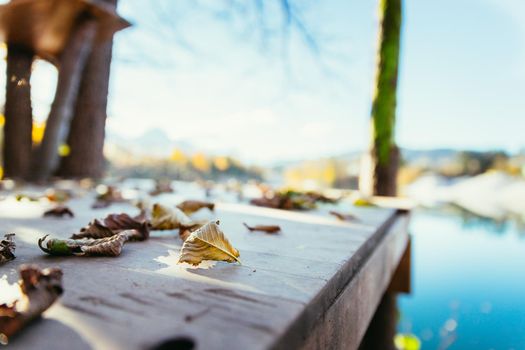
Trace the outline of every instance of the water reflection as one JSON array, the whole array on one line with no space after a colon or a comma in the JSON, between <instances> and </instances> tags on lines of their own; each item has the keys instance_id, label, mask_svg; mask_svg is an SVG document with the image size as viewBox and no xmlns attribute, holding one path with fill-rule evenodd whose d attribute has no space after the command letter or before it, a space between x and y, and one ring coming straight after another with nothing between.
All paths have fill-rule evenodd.
<instances>
[{"instance_id":1,"label":"water reflection","mask_svg":"<svg viewBox=\"0 0 525 350\"><path fill-rule=\"evenodd\" d=\"M420 340L422 349L525 349L525 283L523 279L525 268L525 245L523 223L512 221L493 221L476 217L464 212L453 213L448 209L444 212L415 211L410 228L413 235L413 251L412 269L413 283L412 294L398 296L398 302L400 317L397 326L397 334L413 334Z\"/></svg>"}]
</instances>

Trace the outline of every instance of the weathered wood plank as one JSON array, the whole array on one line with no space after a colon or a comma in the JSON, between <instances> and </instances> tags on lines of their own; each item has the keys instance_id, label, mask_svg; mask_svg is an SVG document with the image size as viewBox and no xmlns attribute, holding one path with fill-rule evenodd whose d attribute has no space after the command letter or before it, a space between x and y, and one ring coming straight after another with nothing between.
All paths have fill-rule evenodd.
<instances>
[{"instance_id":1,"label":"weathered wood plank","mask_svg":"<svg viewBox=\"0 0 525 350\"><path fill-rule=\"evenodd\" d=\"M42 266L58 266L63 268L65 293L58 303L46 312L43 319L26 330L9 345L14 349L38 349L42 348L65 349L138 349L151 348L163 341L175 337L187 337L196 342L196 349L263 349L316 344L306 334L322 336L338 333L338 328L326 326L326 321L355 325L356 330L346 334L336 334L339 346L358 342L393 272L390 267L398 262L397 249L401 249L405 233L385 234L397 218L395 210L374 208L357 210L361 219L360 223L345 223L319 213L295 213L243 205L219 204L215 213L207 212L199 214L209 219L220 219L222 228L234 246L240 250L243 265L220 263L203 264L204 268L192 268L177 264L181 242L175 232L154 233L149 241L126 244L119 258L47 257L36 246L37 239L44 234L67 237L95 217L102 217L111 212L134 212L132 206L120 205L98 211L89 210L90 199L71 200L70 205L77 215L74 219L45 219L40 216L45 209L39 204L0 203L0 230L17 232L17 259L12 263L0 267L0 277L5 274L12 283L17 279L17 267L23 263L36 263ZM253 224L279 224L283 233L275 235L247 231L241 222ZM351 309L358 312L341 315L342 311ZM360 305L359 301L367 300L367 306Z\"/></svg>"}]
</instances>

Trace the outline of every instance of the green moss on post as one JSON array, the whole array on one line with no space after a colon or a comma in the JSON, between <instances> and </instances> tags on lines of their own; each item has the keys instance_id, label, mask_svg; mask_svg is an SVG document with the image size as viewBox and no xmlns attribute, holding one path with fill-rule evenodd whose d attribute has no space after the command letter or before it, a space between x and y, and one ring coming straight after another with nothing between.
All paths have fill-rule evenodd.
<instances>
[{"instance_id":1,"label":"green moss on post","mask_svg":"<svg viewBox=\"0 0 525 350\"><path fill-rule=\"evenodd\" d=\"M379 43L378 62L376 80L376 88L372 108L372 158L374 162L373 177L373 194L378 195L387 195L391 196L396 194L396 181L398 153L394 138L397 84L400 43L400 33L402 18L402 0L380 0L380 16L381 26L379 36Z\"/></svg>"}]
</instances>

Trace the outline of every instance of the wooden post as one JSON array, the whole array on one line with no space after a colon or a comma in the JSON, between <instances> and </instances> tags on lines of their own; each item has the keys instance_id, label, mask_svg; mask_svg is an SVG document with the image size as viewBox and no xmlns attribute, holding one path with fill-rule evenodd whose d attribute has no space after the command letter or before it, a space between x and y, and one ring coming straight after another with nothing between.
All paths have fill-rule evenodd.
<instances>
[{"instance_id":1,"label":"wooden post","mask_svg":"<svg viewBox=\"0 0 525 350\"><path fill-rule=\"evenodd\" d=\"M71 151L69 155L62 158L59 172L60 176L72 178L80 178L84 177L99 178L104 174L104 161L103 150L105 135L105 127L107 115L107 107L110 71L113 41L111 37L109 40L97 40L87 64L83 75L78 98L67 142ZM105 0L104 2L111 6L116 8L117 0Z\"/></svg>"},{"instance_id":2,"label":"wooden post","mask_svg":"<svg viewBox=\"0 0 525 350\"><path fill-rule=\"evenodd\" d=\"M25 179L29 171L32 145L32 113L30 87L31 68L34 55L32 51L14 44L9 44L7 56L6 83L5 117L3 155L4 173L6 177L17 179Z\"/></svg>"},{"instance_id":3,"label":"wooden post","mask_svg":"<svg viewBox=\"0 0 525 350\"><path fill-rule=\"evenodd\" d=\"M61 143L65 142L69 130L69 126L73 115L73 109L76 101L81 80L82 73L90 53L97 30L97 22L93 17L87 14L82 14L77 24L77 27L73 31L60 59L58 82L55 96L46 125L44 136L42 143L36 151L33 161L34 171L31 178L36 181L41 181L46 180L51 176L58 166L59 162L59 158L58 149Z\"/></svg>"}]
</instances>

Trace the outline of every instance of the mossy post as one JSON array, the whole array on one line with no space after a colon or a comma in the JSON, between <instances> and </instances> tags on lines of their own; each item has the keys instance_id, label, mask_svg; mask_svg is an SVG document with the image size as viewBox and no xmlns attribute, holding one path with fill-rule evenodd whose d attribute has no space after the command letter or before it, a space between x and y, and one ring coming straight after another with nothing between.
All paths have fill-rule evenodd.
<instances>
[{"instance_id":1,"label":"mossy post","mask_svg":"<svg viewBox=\"0 0 525 350\"><path fill-rule=\"evenodd\" d=\"M372 141L371 152L373 168L372 173L372 190L374 195L395 196L397 191L396 186L399 157L399 151L395 143L394 134L396 114L396 100L400 43L400 33L402 18L402 0L380 0L380 24L378 62L376 77L376 83L371 115L372 123Z\"/></svg>"}]
</instances>

